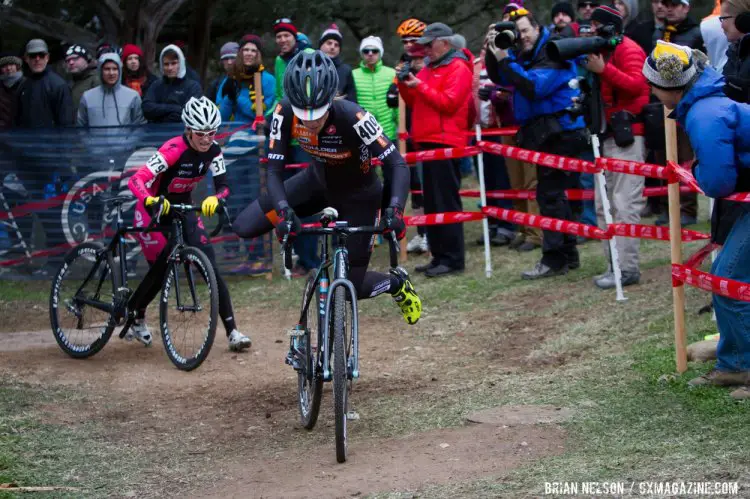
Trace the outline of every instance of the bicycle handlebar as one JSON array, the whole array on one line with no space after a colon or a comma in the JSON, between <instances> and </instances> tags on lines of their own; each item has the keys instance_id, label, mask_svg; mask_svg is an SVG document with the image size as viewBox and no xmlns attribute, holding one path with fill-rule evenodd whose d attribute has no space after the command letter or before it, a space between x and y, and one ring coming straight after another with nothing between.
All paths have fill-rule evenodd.
<instances>
[{"instance_id":1,"label":"bicycle handlebar","mask_svg":"<svg viewBox=\"0 0 750 499\"><path fill-rule=\"evenodd\" d=\"M380 234L388 236L388 240L390 253L390 264L392 268L398 267L399 244L395 232L391 231L386 232L382 227L368 226L353 227L343 226L335 226L331 227L316 227L304 228L299 231L299 235L322 235L345 234L349 235L356 234L369 234L376 235ZM285 268L291 270L292 266L292 255L289 249L288 232L282 240L282 250L284 253L284 262ZM291 220L288 224L291 230Z\"/></svg>"},{"instance_id":2,"label":"bicycle handlebar","mask_svg":"<svg viewBox=\"0 0 750 499\"><path fill-rule=\"evenodd\" d=\"M231 230L232 226L229 214L225 203L223 201L220 203L219 222L212 232L208 236L212 238L218 235L226 224ZM170 211L174 210L179 213L196 212L200 213L203 209L201 207L188 204L170 204ZM161 218L161 211L159 211L153 218L147 229L147 231L155 228L160 222Z\"/></svg>"}]
</instances>

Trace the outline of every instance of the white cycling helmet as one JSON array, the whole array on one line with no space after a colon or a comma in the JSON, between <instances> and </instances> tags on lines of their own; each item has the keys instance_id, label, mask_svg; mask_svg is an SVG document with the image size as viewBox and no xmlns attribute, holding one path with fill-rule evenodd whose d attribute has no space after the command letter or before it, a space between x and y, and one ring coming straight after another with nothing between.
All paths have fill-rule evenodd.
<instances>
[{"instance_id":1,"label":"white cycling helmet","mask_svg":"<svg viewBox=\"0 0 750 499\"><path fill-rule=\"evenodd\" d=\"M221 124L221 116L218 108L211 100L204 96L199 98L191 97L183 109L181 118L185 126L192 130L201 131L216 130Z\"/></svg>"}]
</instances>

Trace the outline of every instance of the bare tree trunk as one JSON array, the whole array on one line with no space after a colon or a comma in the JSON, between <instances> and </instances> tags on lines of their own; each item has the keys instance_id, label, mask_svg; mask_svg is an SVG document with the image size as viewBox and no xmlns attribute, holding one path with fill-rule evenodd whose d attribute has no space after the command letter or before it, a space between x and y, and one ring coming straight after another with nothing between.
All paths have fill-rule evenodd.
<instances>
[{"instance_id":1,"label":"bare tree trunk","mask_svg":"<svg viewBox=\"0 0 750 499\"><path fill-rule=\"evenodd\" d=\"M192 67L196 69L202 81L205 80L208 58L208 52L210 47L212 14L214 9L211 8L212 0L196 0L192 18L192 29L191 29L188 42L190 50L188 59Z\"/></svg>"}]
</instances>

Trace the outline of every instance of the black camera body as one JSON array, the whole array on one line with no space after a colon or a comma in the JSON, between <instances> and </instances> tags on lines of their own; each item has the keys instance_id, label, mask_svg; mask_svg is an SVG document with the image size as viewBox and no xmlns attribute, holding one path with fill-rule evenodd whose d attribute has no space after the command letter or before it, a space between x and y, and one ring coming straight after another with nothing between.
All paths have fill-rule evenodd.
<instances>
[{"instance_id":1,"label":"black camera body","mask_svg":"<svg viewBox=\"0 0 750 499\"><path fill-rule=\"evenodd\" d=\"M546 44L546 52L548 57L555 62L561 62L573 59L585 54L598 53L604 51L611 51L622 42L622 35L617 34L611 24L597 29L598 36L582 38L569 38L551 41Z\"/></svg>"},{"instance_id":2,"label":"black camera body","mask_svg":"<svg viewBox=\"0 0 750 499\"><path fill-rule=\"evenodd\" d=\"M411 64L409 60L408 60L403 63L401 69L397 72L397 76L396 74L398 80L403 82L407 79L411 71Z\"/></svg>"},{"instance_id":3,"label":"black camera body","mask_svg":"<svg viewBox=\"0 0 750 499\"><path fill-rule=\"evenodd\" d=\"M507 50L513 46L518 38L518 33L514 22L505 21L494 24L494 29L497 33L495 40L495 46L500 49Z\"/></svg>"}]
</instances>

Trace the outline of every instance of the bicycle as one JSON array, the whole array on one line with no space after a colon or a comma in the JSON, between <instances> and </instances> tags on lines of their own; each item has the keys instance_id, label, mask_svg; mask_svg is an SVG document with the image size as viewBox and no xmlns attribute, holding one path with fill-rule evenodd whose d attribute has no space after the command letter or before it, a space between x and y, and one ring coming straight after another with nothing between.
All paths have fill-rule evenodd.
<instances>
[{"instance_id":1,"label":"bicycle","mask_svg":"<svg viewBox=\"0 0 750 499\"><path fill-rule=\"evenodd\" d=\"M183 223L187 213L201 211L200 207L184 204L171 204L172 222L169 226L158 226L161 216L157 215L147 227L123 226L122 205L133 200L131 196L114 196L103 201L116 207L115 234L106 246L94 241L81 244L68 253L53 280L50 298L50 320L55 339L63 351L75 359L87 358L99 352L107 343L116 327L123 326L118 336L123 339L135 320L136 312L128 305L135 291L128 287L127 278L125 235L132 233L155 232L168 233L168 247L167 270L162 284L159 310L161 335L168 357L179 370L189 371L197 368L207 357L214 341L218 311L218 292L215 274L207 256L197 248L184 245ZM214 237L222 228L227 215L225 207L218 224L209 237ZM65 330L68 322L72 324L70 333ZM71 292L67 292L66 284L71 282ZM186 323L188 328L180 335Z\"/></svg>"},{"instance_id":2,"label":"bicycle","mask_svg":"<svg viewBox=\"0 0 750 499\"><path fill-rule=\"evenodd\" d=\"M321 246L321 265L307 281L303 295L300 318L297 325L290 332L290 350L286 360L298 373L298 403L302 425L310 431L315 426L319 412L324 382L333 382L335 423L336 456L339 463L346 462L348 405L349 397L354 380L360 377L358 352L359 344L358 306L355 287L348 278L349 263L346 245L348 236L355 234L384 234L383 229L376 227L349 227L347 222L337 220L338 214L334 208L325 208L320 216L320 228L304 228L298 233L323 235ZM390 267L396 267L398 263L398 245L395 233L390 232ZM282 242L284 267L291 268L291 253L286 235ZM329 236L335 236L333 257L329 254L328 245ZM334 279L329 285L329 271L332 266ZM333 365L331 370L331 353L333 358Z\"/></svg>"}]
</instances>

